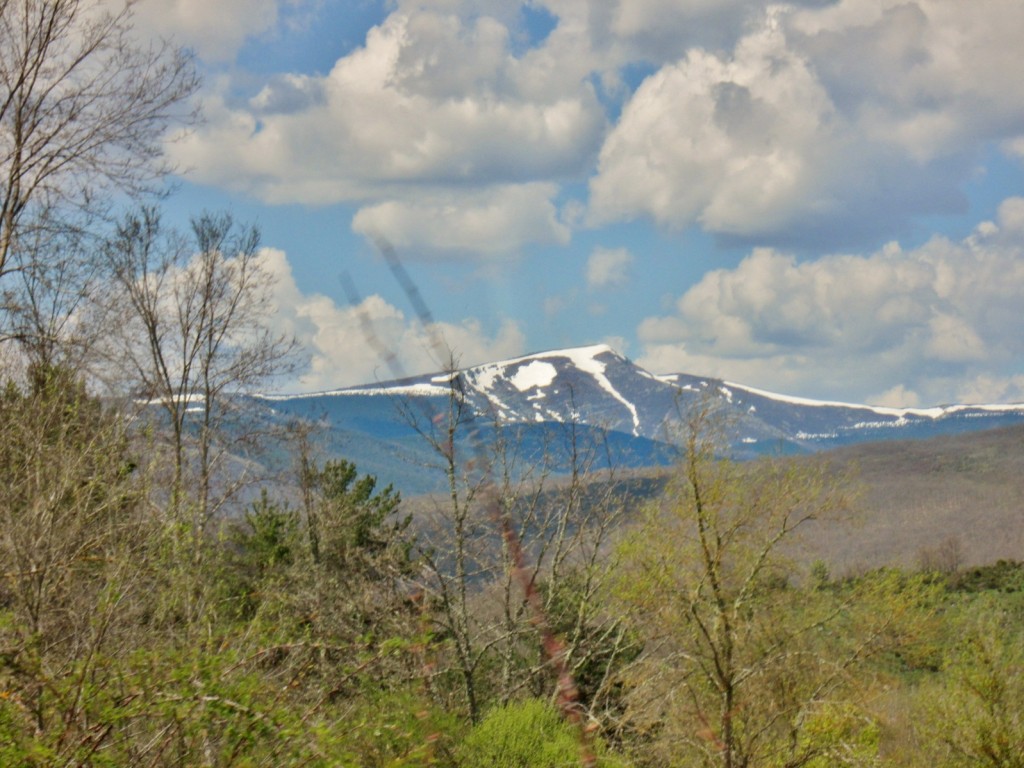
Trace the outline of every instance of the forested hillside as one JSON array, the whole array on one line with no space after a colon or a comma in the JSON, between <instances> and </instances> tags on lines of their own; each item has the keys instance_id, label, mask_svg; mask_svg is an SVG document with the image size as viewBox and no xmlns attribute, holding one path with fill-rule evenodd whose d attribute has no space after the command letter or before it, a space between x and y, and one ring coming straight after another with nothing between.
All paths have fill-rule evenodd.
<instances>
[{"instance_id":1,"label":"forested hillside","mask_svg":"<svg viewBox=\"0 0 1024 768\"><path fill-rule=\"evenodd\" d=\"M857 570L885 565L915 568L926 562L952 570L1022 557L1024 543L1024 429L1010 428L918 441L883 442L837 450L824 455L821 460L853 472L855 479L856 513L851 531L836 534L822 529L815 539L816 556L833 562L836 568Z\"/></svg>"},{"instance_id":2,"label":"forested hillside","mask_svg":"<svg viewBox=\"0 0 1024 768\"><path fill-rule=\"evenodd\" d=\"M944 549L913 567L858 570L791 558L788 546L824 531L857 533L848 477L808 461L733 463L716 458L715 426L696 413L682 459L652 501L641 505L612 476L589 477L590 446L580 446L578 479L545 487L543 477L507 486L496 471L468 477L451 457L452 494L413 527L399 497L343 461L318 462L299 445L294 466L303 501L292 506L265 495L239 520L210 519L196 531L200 498L146 461L156 445L60 369L34 367L26 384L8 383L0 410L3 439L3 559L0 754L5 765L912 765L1011 765L1020 743L1023 566L1009 560L965 569Z\"/></svg>"}]
</instances>

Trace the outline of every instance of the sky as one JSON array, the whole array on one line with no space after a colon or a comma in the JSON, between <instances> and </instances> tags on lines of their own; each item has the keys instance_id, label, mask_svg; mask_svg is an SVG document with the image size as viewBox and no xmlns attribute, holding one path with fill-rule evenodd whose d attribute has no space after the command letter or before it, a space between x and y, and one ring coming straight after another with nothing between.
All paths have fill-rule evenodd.
<instances>
[{"instance_id":1,"label":"sky","mask_svg":"<svg viewBox=\"0 0 1024 768\"><path fill-rule=\"evenodd\" d=\"M409 375L443 368L409 299L388 269L376 243L390 243L409 272L445 341L463 366L551 349L606 343L652 372L701 374L797 396L897 406L1024 401L1024 61L1024 2L1009 0L568 0L142 0L136 28L193 49L202 77L202 124L168 138L167 152L180 169L166 215L183 222L202 210L223 210L262 227L265 267L276 277L274 329L295 336L307 351L300 370L274 388L292 392L333 389L392 377L359 328L364 316ZM343 274L359 289L354 305L343 288Z\"/></svg>"}]
</instances>

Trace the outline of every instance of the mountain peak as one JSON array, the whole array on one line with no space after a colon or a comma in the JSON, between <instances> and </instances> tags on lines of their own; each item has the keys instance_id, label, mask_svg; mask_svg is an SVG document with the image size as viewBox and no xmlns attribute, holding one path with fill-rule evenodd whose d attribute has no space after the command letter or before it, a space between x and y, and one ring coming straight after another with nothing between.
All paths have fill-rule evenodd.
<instances>
[{"instance_id":1,"label":"mountain peak","mask_svg":"<svg viewBox=\"0 0 1024 768\"><path fill-rule=\"evenodd\" d=\"M503 360L471 366L464 369L463 374L488 369L503 369L529 362L554 358L564 358L577 363L581 363L585 366L598 357L608 355L621 360L627 359L606 344L597 344L585 346L541 351Z\"/></svg>"},{"instance_id":2,"label":"mountain peak","mask_svg":"<svg viewBox=\"0 0 1024 768\"><path fill-rule=\"evenodd\" d=\"M466 369L462 372L469 389L478 400L477 407L492 413L503 422L558 422L581 417L580 408L586 411L597 408L602 418L614 422L635 435L641 434L640 416L634 404L620 392L617 383L633 378L637 369L625 358L604 343L588 346L546 351Z\"/></svg>"}]
</instances>

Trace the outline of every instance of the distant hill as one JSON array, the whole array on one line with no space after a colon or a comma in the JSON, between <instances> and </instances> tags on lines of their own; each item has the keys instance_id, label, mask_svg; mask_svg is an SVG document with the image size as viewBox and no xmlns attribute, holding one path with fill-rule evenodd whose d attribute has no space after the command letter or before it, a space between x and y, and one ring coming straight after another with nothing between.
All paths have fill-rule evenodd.
<instances>
[{"instance_id":1,"label":"distant hill","mask_svg":"<svg viewBox=\"0 0 1024 768\"><path fill-rule=\"evenodd\" d=\"M1024 424L1011 427L920 439L869 442L808 455L784 457L784 461L823 464L837 476L849 478L850 510L838 518L812 523L801 531L798 544L787 551L804 570L816 560L826 561L835 577L884 566L898 566L914 569L926 563L939 569L985 565L1001 559L1024 561ZM617 494L634 507L627 519L637 520L645 506L660 496L675 469L669 467L619 472Z\"/></svg>"},{"instance_id":2,"label":"distant hill","mask_svg":"<svg viewBox=\"0 0 1024 768\"><path fill-rule=\"evenodd\" d=\"M607 446L607 462L626 468L666 465L674 460L673 442L687 409L701 402L720 412L729 427L733 454L742 459L765 455L798 455L867 442L957 434L1024 423L1024 404L960 405L899 409L794 398L712 378L681 374L658 375L648 372L605 345L539 353L460 370L313 394L256 396L247 401L248 415L269 422L300 418L319 423L326 454L343 456L409 495L437 490L443 483L436 456L422 433L440 433L452 395L462 404L467 420L457 438L463 456L473 456L473 440L487 442L500 434L517 447L522 462L539 461L542 455L564 467L571 425L577 440Z\"/></svg>"},{"instance_id":3,"label":"distant hill","mask_svg":"<svg viewBox=\"0 0 1024 768\"><path fill-rule=\"evenodd\" d=\"M839 468L854 469L859 491L855 501L855 515L850 526L819 525L808 534L803 559L821 558L833 564L836 572L893 564L915 566L928 559L938 565L951 565L951 558L961 566L991 563L999 559L1024 560L1024 426L1020 426L918 440L876 442L841 448L814 458Z\"/></svg>"},{"instance_id":4,"label":"distant hill","mask_svg":"<svg viewBox=\"0 0 1024 768\"><path fill-rule=\"evenodd\" d=\"M854 524L818 524L807 530L802 549L793 553L805 565L818 558L832 564L834 574L891 564L914 566L923 561L959 565L986 564L1001 558L1024 560L1024 404L960 405L918 409L895 409L793 398L707 377L651 374L604 346L541 353L463 370L314 394L235 396L229 410L241 429L267 435L296 420L315 425L320 459L344 457L385 484L392 484L408 498L444 490L442 463L429 441L444 442L447 409L456 402L466 416L455 441L462 466L474 459L478 447L503 438L521 473L546 462L557 473L565 470L574 447L585 452L596 447L594 468L615 466L637 508L663 487L663 475L678 457L672 442L688 409L698 402L717 411L729 425L733 457L743 460L768 455L825 463L858 476ZM251 467L253 477L291 468L294 458L283 443L267 437L260 452L236 456L228 467Z\"/></svg>"}]
</instances>

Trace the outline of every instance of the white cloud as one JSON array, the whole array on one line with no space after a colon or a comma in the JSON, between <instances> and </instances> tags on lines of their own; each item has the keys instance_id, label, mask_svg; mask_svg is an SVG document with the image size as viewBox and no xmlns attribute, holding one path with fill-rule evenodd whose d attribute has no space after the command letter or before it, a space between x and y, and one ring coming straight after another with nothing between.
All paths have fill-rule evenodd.
<instances>
[{"instance_id":1,"label":"white cloud","mask_svg":"<svg viewBox=\"0 0 1024 768\"><path fill-rule=\"evenodd\" d=\"M391 220L400 212L429 248L444 248L442 228L425 226L426 212L489 189L590 180L589 220L595 225L647 216L667 228L701 227L711 233L759 245L847 248L889 236L917 215L962 211L964 183L990 149L1024 157L1024 89L1019 89L1019 30L1024 27L1024 4L999 0L800 0L779 4L756 0L403 0L385 5L391 12L325 74L279 73L263 76L231 70L211 81L204 98L206 125L171 145L170 152L196 181L241 192L269 203L360 203L363 219ZM230 59L246 39L287 23L286 2L315 4L315 0L146 1L139 8L145 22L194 43L204 57ZM551 12L558 23L542 43L527 42L521 20L524 7ZM536 230L539 242L563 242L559 227L574 225L565 214ZM657 70L629 96L637 65Z\"/></svg>"},{"instance_id":2,"label":"white cloud","mask_svg":"<svg viewBox=\"0 0 1024 768\"><path fill-rule=\"evenodd\" d=\"M394 200L361 209L354 217L352 227L355 232L370 237L382 236L396 247L406 249L412 254L423 248L463 254L513 254L529 243L556 243L564 245L569 241L570 229L559 220L557 209L550 199L557 189L553 184L537 183L499 187L471 193L457 192L426 194L412 200Z\"/></svg>"},{"instance_id":3,"label":"white cloud","mask_svg":"<svg viewBox=\"0 0 1024 768\"><path fill-rule=\"evenodd\" d=\"M591 182L591 214L596 223L647 216L667 227L682 228L696 223L713 233L759 241L838 244L870 239L921 213L949 213L963 204L958 187L973 173L983 149L992 143L1014 153L1024 118L1024 93L1015 84L1020 74L1017 31L1024 27L1024 4L990 0L969 4L932 0L842 0L835 3L767 7L760 18L741 2L724 4L719 10L745 20L745 33L732 48L690 48L676 61L664 65L638 87L602 148L598 169ZM641 0L627 13L645 17L669 13L665 26L674 18L659 0Z\"/></svg>"},{"instance_id":4,"label":"white cloud","mask_svg":"<svg viewBox=\"0 0 1024 768\"><path fill-rule=\"evenodd\" d=\"M1000 228L1010 237L1017 237L1024 234L1024 198L1014 197L1003 201L998 208L997 216ZM998 228L989 233L995 235L999 230Z\"/></svg>"},{"instance_id":5,"label":"white cloud","mask_svg":"<svg viewBox=\"0 0 1024 768\"><path fill-rule=\"evenodd\" d=\"M844 0L838 3L795 13L790 20L791 44L815 63L816 70L841 110L852 117L873 141L894 141L922 161L960 150L964 143L993 138L1008 138L1019 129L1024 100L1019 88L1019 30L1024 27L1024 5L996 0L982 0L969 4L935 0Z\"/></svg>"},{"instance_id":6,"label":"white cloud","mask_svg":"<svg viewBox=\"0 0 1024 768\"><path fill-rule=\"evenodd\" d=\"M1021 159L1024 159L1024 136L1018 136L1007 140L1004 144L1004 150L1007 154L1014 155Z\"/></svg>"},{"instance_id":7,"label":"white cloud","mask_svg":"<svg viewBox=\"0 0 1024 768\"><path fill-rule=\"evenodd\" d=\"M984 360L987 356L984 342L968 321L964 318L936 311L928 323L929 337L924 351L926 356L934 360L948 362L966 362L976 360Z\"/></svg>"},{"instance_id":8,"label":"white cloud","mask_svg":"<svg viewBox=\"0 0 1024 768\"><path fill-rule=\"evenodd\" d=\"M282 383L281 388L290 391L318 391L390 379L394 375L368 341L363 330L364 318L371 324L378 342L394 354L402 370L410 375L444 369L447 361L433 346L435 335L443 341L463 366L516 356L523 353L525 346L524 335L513 321L507 320L490 336L475 318L455 323L440 322L428 330L379 296L368 296L356 307L338 305L330 298L321 294L302 292L296 285L285 253L275 249L264 249L261 254L262 264L274 279L273 298L276 310L272 316L275 332L296 336L307 357L307 363L291 382Z\"/></svg>"},{"instance_id":9,"label":"white cloud","mask_svg":"<svg viewBox=\"0 0 1024 768\"><path fill-rule=\"evenodd\" d=\"M651 60L662 61L678 57L689 48L698 47L710 50L732 47L751 22L763 15L765 6L764 0L617 0L610 28L616 36L628 41Z\"/></svg>"},{"instance_id":10,"label":"white cloud","mask_svg":"<svg viewBox=\"0 0 1024 768\"><path fill-rule=\"evenodd\" d=\"M603 135L605 118L591 85L581 78L550 71L543 81L536 77L539 64L533 57L513 55L507 27L487 15L466 19L443 11L396 11L367 34L365 44L339 60L324 78L276 78L248 105L238 105L226 98L227 85L206 96L207 125L171 146L176 159L193 170L194 179L252 194L267 202L327 203L354 200L415 199L424 184L467 188L549 180L585 173Z\"/></svg>"},{"instance_id":11,"label":"white cloud","mask_svg":"<svg viewBox=\"0 0 1024 768\"><path fill-rule=\"evenodd\" d=\"M959 396L976 396L982 388L964 388L965 380L1016 380L1024 354L1024 335L1020 334L1019 315L1024 296L1024 198L1005 200L995 223L989 222L959 244L938 237L911 252L892 244L868 256L836 255L805 262L773 249L755 249L736 269L712 271L679 298L673 314L645 319L637 332L646 349L638 361L655 371L684 370L728 377L751 384L822 397L851 397L885 388L881 397L890 402L897 394L933 402L947 402Z\"/></svg>"},{"instance_id":12,"label":"white cloud","mask_svg":"<svg viewBox=\"0 0 1024 768\"><path fill-rule=\"evenodd\" d=\"M319 78L304 75L284 74L273 78L266 83L256 95L249 100L249 106L256 115L265 116L297 113L314 106L322 104L324 99L323 81Z\"/></svg>"},{"instance_id":13,"label":"white cloud","mask_svg":"<svg viewBox=\"0 0 1024 768\"><path fill-rule=\"evenodd\" d=\"M627 271L633 260L632 254L625 248L610 249L599 247L593 251L588 259L586 267L586 283L592 289L623 285L627 280Z\"/></svg>"},{"instance_id":14,"label":"white cloud","mask_svg":"<svg viewBox=\"0 0 1024 768\"><path fill-rule=\"evenodd\" d=\"M710 231L745 234L776 228L810 197L821 199L819 180L831 146L842 143L842 136L835 135L833 109L828 96L804 61L787 50L782 31L768 28L745 38L729 60L701 50L691 50L681 62L663 68L640 85L601 151L598 174L591 182L592 210L598 221L648 215L667 227L684 227L698 220Z\"/></svg>"},{"instance_id":15,"label":"white cloud","mask_svg":"<svg viewBox=\"0 0 1024 768\"><path fill-rule=\"evenodd\" d=\"M982 374L971 380L961 383L958 390L958 401L963 402L992 403L1024 403L1024 374L1005 376Z\"/></svg>"},{"instance_id":16,"label":"white cloud","mask_svg":"<svg viewBox=\"0 0 1024 768\"><path fill-rule=\"evenodd\" d=\"M872 404L889 407L916 407L922 405L920 398L915 391L909 390L903 385L899 384L877 395L869 396L866 400ZM1000 402L997 400L974 401L977 402Z\"/></svg>"},{"instance_id":17,"label":"white cloud","mask_svg":"<svg viewBox=\"0 0 1024 768\"><path fill-rule=\"evenodd\" d=\"M144 32L171 39L176 43L193 49L200 58L209 61L227 61L232 60L247 38L274 28L278 18L278 0L146 0L136 6L135 15L137 26Z\"/></svg>"},{"instance_id":18,"label":"white cloud","mask_svg":"<svg viewBox=\"0 0 1024 768\"><path fill-rule=\"evenodd\" d=\"M699 225L708 231L758 244L847 247L896 230L916 215L959 211L963 184L989 146L1021 155L1024 93L1019 87L1018 36L1024 25L1024 4L995 0L959 3L948 0L799 0L779 5L756 0L535 0L529 3L403 0L326 74L279 73L264 77L233 72L213 81L204 97L207 124L171 145L171 154L197 181L242 192L270 203L358 202L373 207L400 204L419 212L424 187L451 195L517 184L558 184L591 176L590 217L595 224L646 216L671 229ZM169 0L163 3L142 3L142 17L198 46L203 57L230 59L245 39L282 25L283 0ZM541 44L526 43L521 14L526 4L553 13L558 23ZM608 118L616 114L638 63L658 68L632 95L609 133Z\"/></svg>"}]
</instances>

